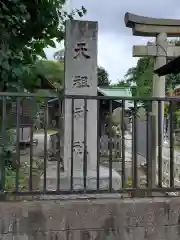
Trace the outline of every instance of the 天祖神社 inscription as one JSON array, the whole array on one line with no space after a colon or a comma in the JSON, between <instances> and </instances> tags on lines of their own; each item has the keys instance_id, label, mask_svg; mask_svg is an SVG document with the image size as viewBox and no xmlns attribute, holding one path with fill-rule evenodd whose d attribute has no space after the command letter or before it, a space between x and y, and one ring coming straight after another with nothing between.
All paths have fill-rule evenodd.
<instances>
[{"instance_id":1,"label":"\u5929\u7956\u795e\u793e inscription","mask_svg":"<svg viewBox=\"0 0 180 240\"><path fill-rule=\"evenodd\" d=\"M76 47L74 49L74 55L73 59L78 59L78 58L81 54L85 59L89 59L90 57L90 55L88 53L87 44L84 42L79 42L81 43L76 43Z\"/></svg>"},{"instance_id":2,"label":"\u5929\u7956\u795e\u793e inscription","mask_svg":"<svg viewBox=\"0 0 180 240\"><path fill-rule=\"evenodd\" d=\"M82 142L78 141L75 141L73 144L73 151L78 155L82 155L83 153L83 152L82 149L83 151L84 142L80 141Z\"/></svg>"},{"instance_id":3,"label":"\u5929\u7956\u795e\u793e inscription","mask_svg":"<svg viewBox=\"0 0 180 240\"><path fill-rule=\"evenodd\" d=\"M74 88L83 88L90 87L90 86L88 82L88 77L86 76L75 76L73 79L72 84Z\"/></svg>"},{"instance_id":4,"label":"\u5929\u7956\u795e\u793e inscription","mask_svg":"<svg viewBox=\"0 0 180 240\"><path fill-rule=\"evenodd\" d=\"M85 115L84 111L85 112L84 106L82 107L76 107L74 110L74 118L77 119L84 117L84 113ZM87 112L89 111L87 110L85 111Z\"/></svg>"}]
</instances>

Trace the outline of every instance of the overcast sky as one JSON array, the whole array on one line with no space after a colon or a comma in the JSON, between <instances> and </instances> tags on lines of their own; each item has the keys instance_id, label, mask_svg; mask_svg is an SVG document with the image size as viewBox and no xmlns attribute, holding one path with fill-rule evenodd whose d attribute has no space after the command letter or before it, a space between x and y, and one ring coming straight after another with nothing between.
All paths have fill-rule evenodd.
<instances>
[{"instance_id":1,"label":"overcast sky","mask_svg":"<svg viewBox=\"0 0 180 240\"><path fill-rule=\"evenodd\" d=\"M131 29L125 27L124 20L124 15L127 11L138 15L142 15L151 17L174 18L180 18L180 0L152 0L150 1L138 0L72 0L72 7L80 8L83 4L87 10L87 15L82 19L89 20L98 21L99 27L98 50L98 64L103 67L108 71L110 79L114 82L122 80L125 74L128 69L136 64L137 58L132 58L132 46L135 44L145 44L150 39L146 38L132 36L132 32ZM47 52L48 57L51 59L55 50L50 48Z\"/></svg>"}]
</instances>

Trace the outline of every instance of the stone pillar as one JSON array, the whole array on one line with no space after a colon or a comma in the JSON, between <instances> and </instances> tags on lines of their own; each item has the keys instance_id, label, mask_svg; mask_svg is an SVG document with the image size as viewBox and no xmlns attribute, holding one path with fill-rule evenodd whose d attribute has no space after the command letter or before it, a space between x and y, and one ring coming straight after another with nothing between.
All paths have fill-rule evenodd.
<instances>
[{"instance_id":1,"label":"stone pillar","mask_svg":"<svg viewBox=\"0 0 180 240\"><path fill-rule=\"evenodd\" d=\"M100 166L99 170L99 174L97 174L97 142L99 140L97 137L97 100L87 99L87 105L84 99L77 99L77 96L97 96L97 22L81 21L73 20L71 21L67 21L66 27L65 52L65 95L75 95L74 103L72 108L73 99L65 99L65 110L64 114L65 118L64 125L64 163L65 173L60 175L61 188L69 189L70 185L75 189L97 189L97 175L99 176L99 189L111 189L118 190L121 186L121 177L115 170ZM109 176L112 170L112 186L109 188ZM73 160L73 176L71 179L72 162ZM72 117L74 124L72 129ZM88 108L84 108L86 104ZM72 111L73 109L73 116L72 116Z\"/></svg>"},{"instance_id":2,"label":"stone pillar","mask_svg":"<svg viewBox=\"0 0 180 240\"><path fill-rule=\"evenodd\" d=\"M155 58L154 69L160 68L161 67L166 64L167 58L167 49L168 45L167 40L167 34L165 33L161 33L157 35L156 40L156 46L157 50L156 51L157 56ZM152 180L155 182L152 182L152 186L155 187L156 185L156 169L158 153L158 127L158 103L153 101L152 108L153 115L155 115L156 127L155 126L156 130L155 129L156 135L155 139L156 141L156 145L155 143L156 148L154 150L152 157ZM165 97L165 76L161 76L160 78L157 74L154 74L153 81L153 97ZM162 127L161 132L163 133L164 129L163 130L164 116L164 102L162 102L161 107L162 111L161 115L162 119ZM162 144L163 142L163 134L162 135Z\"/></svg>"},{"instance_id":3,"label":"stone pillar","mask_svg":"<svg viewBox=\"0 0 180 240\"><path fill-rule=\"evenodd\" d=\"M66 29L65 70L65 95L78 95L97 96L97 26L97 22L91 22L74 20L72 21L67 21ZM73 147L74 155L73 154L74 170L74 174L78 171L83 173L83 168L84 146L87 150L87 160L88 168L94 169L96 168L97 148L97 100L87 100L87 105L86 114L87 116L85 128L85 117L84 113L85 107L85 99L74 100L74 137L73 146L71 144L72 122L72 99L65 99L65 114L64 157L64 166L66 171L70 174L71 170L71 148Z\"/></svg>"}]
</instances>

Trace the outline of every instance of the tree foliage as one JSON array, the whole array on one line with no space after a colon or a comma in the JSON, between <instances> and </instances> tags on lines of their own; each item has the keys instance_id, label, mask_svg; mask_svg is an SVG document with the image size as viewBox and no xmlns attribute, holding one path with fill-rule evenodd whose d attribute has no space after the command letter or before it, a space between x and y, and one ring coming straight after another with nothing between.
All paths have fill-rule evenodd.
<instances>
[{"instance_id":1,"label":"tree foliage","mask_svg":"<svg viewBox=\"0 0 180 240\"><path fill-rule=\"evenodd\" d=\"M180 74L170 74L166 76L166 91L172 89L174 89L175 86L179 84L180 84Z\"/></svg>"},{"instance_id":2,"label":"tree foliage","mask_svg":"<svg viewBox=\"0 0 180 240\"><path fill-rule=\"evenodd\" d=\"M55 47L54 39L59 42L64 38L64 23L67 18L72 18L75 13L75 11L69 16L63 9L63 5L65 4L65 0L34 0L30 1L18 0L1 0L0 3L0 53L0 91L5 91L14 86L19 86L26 87L30 84L26 82L24 76L29 75L33 65L40 57L45 58L44 50L43 49L48 46ZM83 6L81 10L75 10L81 17L86 11Z\"/></svg>"},{"instance_id":3,"label":"tree foliage","mask_svg":"<svg viewBox=\"0 0 180 240\"><path fill-rule=\"evenodd\" d=\"M154 61L153 57L144 57L139 59L136 66L132 68L129 68L125 76L126 79L128 83L136 83L137 87L137 95L142 96L150 96L152 95L153 77L154 65ZM170 74L166 76L166 90L170 88L174 88L177 84L180 84L180 74ZM180 43L179 39L170 42L175 44L175 46L178 46Z\"/></svg>"},{"instance_id":4,"label":"tree foliage","mask_svg":"<svg viewBox=\"0 0 180 240\"><path fill-rule=\"evenodd\" d=\"M41 76L45 78L49 81L57 88L58 88L62 87L64 79L64 64L63 62L53 61L45 60L41 60L37 62L36 61L35 67L35 71L32 71L35 73L34 78L36 78L36 80L38 76Z\"/></svg>"},{"instance_id":5,"label":"tree foliage","mask_svg":"<svg viewBox=\"0 0 180 240\"><path fill-rule=\"evenodd\" d=\"M137 63L136 67L132 68L130 68L127 72L125 76L128 83L136 83L137 87L137 95L142 96L150 96L152 92L153 73L153 65L154 63L153 58L148 57L146 58L140 58Z\"/></svg>"},{"instance_id":6,"label":"tree foliage","mask_svg":"<svg viewBox=\"0 0 180 240\"><path fill-rule=\"evenodd\" d=\"M109 86L110 82L108 72L104 69L106 68L100 67L98 67L97 72L98 82L98 86Z\"/></svg>"},{"instance_id":7,"label":"tree foliage","mask_svg":"<svg viewBox=\"0 0 180 240\"><path fill-rule=\"evenodd\" d=\"M120 81L117 81L119 82L115 84L111 84L112 87L131 87L131 84L128 82L124 80Z\"/></svg>"},{"instance_id":8,"label":"tree foliage","mask_svg":"<svg viewBox=\"0 0 180 240\"><path fill-rule=\"evenodd\" d=\"M130 84L135 83L136 83L136 71L137 71L136 67L132 67L128 69L126 75L125 73L126 82Z\"/></svg>"}]
</instances>

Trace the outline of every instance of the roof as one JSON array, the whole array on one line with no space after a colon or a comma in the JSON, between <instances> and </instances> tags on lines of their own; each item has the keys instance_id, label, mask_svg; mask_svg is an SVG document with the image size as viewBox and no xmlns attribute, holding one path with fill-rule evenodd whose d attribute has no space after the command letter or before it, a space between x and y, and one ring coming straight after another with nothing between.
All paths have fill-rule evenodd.
<instances>
[{"instance_id":1,"label":"roof","mask_svg":"<svg viewBox=\"0 0 180 240\"><path fill-rule=\"evenodd\" d=\"M114 88L110 87L98 87L98 92L105 96L112 97L127 97L131 98L132 96L131 88L127 87L112 87ZM132 101L128 100L130 101L125 101L125 109L130 109L128 108L134 107L133 101ZM117 102L121 102L121 100L116 100Z\"/></svg>"},{"instance_id":2,"label":"roof","mask_svg":"<svg viewBox=\"0 0 180 240\"><path fill-rule=\"evenodd\" d=\"M127 87L112 87L114 88L110 87L98 87L98 92L99 92L105 96L120 97L132 97L132 95L131 88Z\"/></svg>"},{"instance_id":3,"label":"roof","mask_svg":"<svg viewBox=\"0 0 180 240\"><path fill-rule=\"evenodd\" d=\"M163 76L169 74L176 74L180 73L180 56L179 56L161 67L155 70L154 73L158 74L159 76Z\"/></svg>"},{"instance_id":4,"label":"roof","mask_svg":"<svg viewBox=\"0 0 180 240\"><path fill-rule=\"evenodd\" d=\"M127 87L97 87L98 93L102 94L103 96L114 97L127 97L131 98L132 96L131 88ZM125 103L125 108L126 110L130 108L133 108L134 106L134 105L133 101L129 100L126 100ZM53 98L48 101L50 104L51 102L58 101L58 98ZM115 101L120 103L123 101L121 100L115 100Z\"/></svg>"}]
</instances>

